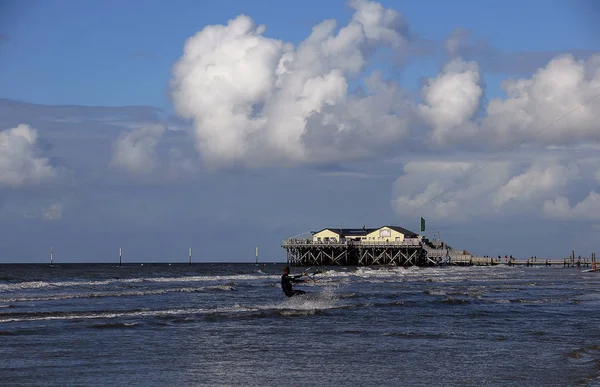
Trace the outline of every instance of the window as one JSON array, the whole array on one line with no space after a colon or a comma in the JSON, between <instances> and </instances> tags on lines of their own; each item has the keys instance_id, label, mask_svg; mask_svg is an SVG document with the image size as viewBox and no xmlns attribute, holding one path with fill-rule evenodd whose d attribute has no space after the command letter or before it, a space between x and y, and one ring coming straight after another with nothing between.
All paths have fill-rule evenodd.
<instances>
[{"instance_id":1,"label":"window","mask_svg":"<svg viewBox=\"0 0 600 387\"><path fill-rule=\"evenodd\" d=\"M391 236L391 233L389 229L383 229L379 231L379 236L380 238L389 237Z\"/></svg>"}]
</instances>

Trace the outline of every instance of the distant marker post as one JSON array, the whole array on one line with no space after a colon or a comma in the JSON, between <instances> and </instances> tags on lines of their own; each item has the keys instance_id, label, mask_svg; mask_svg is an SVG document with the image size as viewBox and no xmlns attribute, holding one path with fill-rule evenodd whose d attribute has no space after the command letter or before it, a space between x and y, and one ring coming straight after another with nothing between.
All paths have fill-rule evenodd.
<instances>
[{"instance_id":1,"label":"distant marker post","mask_svg":"<svg viewBox=\"0 0 600 387\"><path fill-rule=\"evenodd\" d=\"M122 248L119 248L119 266L123 265L122 264Z\"/></svg>"},{"instance_id":2,"label":"distant marker post","mask_svg":"<svg viewBox=\"0 0 600 387\"><path fill-rule=\"evenodd\" d=\"M256 259L255 263L258 264L258 259L259 251L257 246L255 250Z\"/></svg>"},{"instance_id":3,"label":"distant marker post","mask_svg":"<svg viewBox=\"0 0 600 387\"><path fill-rule=\"evenodd\" d=\"M189 265L193 264L192 263L192 248L189 248Z\"/></svg>"}]
</instances>

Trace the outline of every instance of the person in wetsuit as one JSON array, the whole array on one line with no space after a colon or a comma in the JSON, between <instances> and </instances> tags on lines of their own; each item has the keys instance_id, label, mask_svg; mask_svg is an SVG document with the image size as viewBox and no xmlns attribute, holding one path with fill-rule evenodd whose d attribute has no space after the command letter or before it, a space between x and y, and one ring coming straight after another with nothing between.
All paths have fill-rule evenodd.
<instances>
[{"instance_id":1,"label":"person in wetsuit","mask_svg":"<svg viewBox=\"0 0 600 387\"><path fill-rule=\"evenodd\" d=\"M293 283L305 282L302 280L297 279L301 277L306 274L304 273L298 275L290 276L289 274L290 270L288 266L284 266L284 273L281 278L281 283L282 289L284 293L287 297L292 297L292 296L305 294L305 292L301 290L297 290L293 289Z\"/></svg>"}]
</instances>

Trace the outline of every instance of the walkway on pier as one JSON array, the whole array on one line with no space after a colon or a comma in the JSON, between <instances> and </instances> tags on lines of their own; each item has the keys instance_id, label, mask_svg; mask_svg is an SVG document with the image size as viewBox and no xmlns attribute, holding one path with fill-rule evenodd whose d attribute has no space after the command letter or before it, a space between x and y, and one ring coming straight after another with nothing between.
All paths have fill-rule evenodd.
<instances>
[{"instance_id":1,"label":"walkway on pier","mask_svg":"<svg viewBox=\"0 0 600 387\"><path fill-rule=\"evenodd\" d=\"M447 263L453 265L494 266L498 265L509 266L514 266L537 267L547 266L577 268L592 268L596 271L595 262L595 254L592 254L592 257L582 257L578 265L576 260L574 261L570 258L538 258L534 260L530 258L526 259L521 258L519 259L514 258L506 260L502 258L483 257L477 256L464 255L449 257Z\"/></svg>"}]
</instances>

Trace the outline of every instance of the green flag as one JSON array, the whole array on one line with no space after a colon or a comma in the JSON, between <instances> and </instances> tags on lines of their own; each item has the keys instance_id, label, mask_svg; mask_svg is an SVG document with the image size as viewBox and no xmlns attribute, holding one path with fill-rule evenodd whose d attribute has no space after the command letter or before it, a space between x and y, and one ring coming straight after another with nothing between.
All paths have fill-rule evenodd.
<instances>
[{"instance_id":1,"label":"green flag","mask_svg":"<svg viewBox=\"0 0 600 387\"><path fill-rule=\"evenodd\" d=\"M422 216L420 219L420 225L421 223L420 228L421 230L419 231L424 232L425 230L425 220Z\"/></svg>"}]
</instances>

